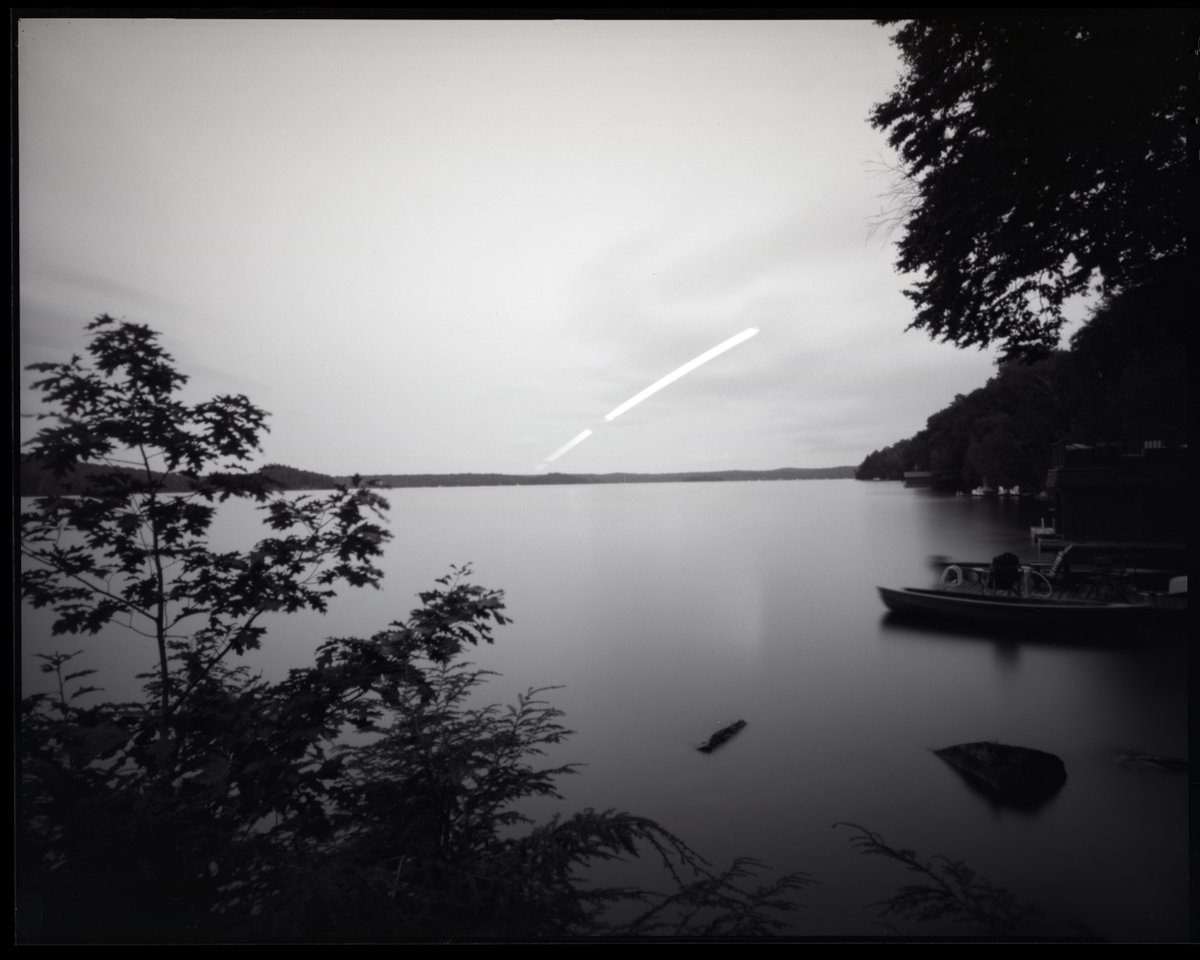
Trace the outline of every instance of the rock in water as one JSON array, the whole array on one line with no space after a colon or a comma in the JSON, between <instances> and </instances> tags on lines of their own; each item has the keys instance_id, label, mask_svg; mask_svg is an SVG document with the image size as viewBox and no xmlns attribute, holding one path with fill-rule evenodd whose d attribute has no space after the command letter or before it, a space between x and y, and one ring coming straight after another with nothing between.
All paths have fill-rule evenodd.
<instances>
[{"instance_id":1,"label":"rock in water","mask_svg":"<svg viewBox=\"0 0 1200 960\"><path fill-rule=\"evenodd\" d=\"M1040 750L991 742L972 742L933 751L996 803L1031 809L1039 806L1056 794L1067 781L1065 766L1059 757Z\"/></svg>"},{"instance_id":2,"label":"rock in water","mask_svg":"<svg viewBox=\"0 0 1200 960\"><path fill-rule=\"evenodd\" d=\"M746 721L740 719L732 724L719 730L710 737L705 743L698 747L698 751L708 753L725 742L741 730L746 726Z\"/></svg>"}]
</instances>

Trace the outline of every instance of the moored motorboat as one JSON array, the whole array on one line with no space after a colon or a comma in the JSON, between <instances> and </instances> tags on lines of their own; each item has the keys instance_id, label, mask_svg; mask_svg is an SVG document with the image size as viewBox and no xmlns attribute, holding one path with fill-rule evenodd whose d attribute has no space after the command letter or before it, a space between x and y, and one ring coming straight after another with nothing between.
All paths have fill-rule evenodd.
<instances>
[{"instance_id":1,"label":"moored motorboat","mask_svg":"<svg viewBox=\"0 0 1200 960\"><path fill-rule=\"evenodd\" d=\"M1107 558L1076 563L1072 555L1075 545L1069 543L1048 563L1023 563L1010 553L1011 569L1018 571L1020 593L1026 595L1071 599L1150 604L1157 598L1171 597L1170 606L1186 605L1187 579L1166 568L1115 564ZM939 572L938 585L978 592L988 590L996 574L998 557L992 561L973 561L955 560L943 555L934 554L929 557L930 566Z\"/></svg>"},{"instance_id":2,"label":"moored motorboat","mask_svg":"<svg viewBox=\"0 0 1200 960\"><path fill-rule=\"evenodd\" d=\"M946 564L935 588L878 588L885 605L895 613L944 619L1033 626L1100 625L1125 624L1138 617L1143 622L1166 624L1181 623L1187 618L1186 577L1173 578L1166 591L1139 590L1121 576L1093 574L1088 576L1068 575L1066 562L1067 548L1050 567L1021 564L1014 554L1001 554L989 564Z\"/></svg>"},{"instance_id":3,"label":"moored motorboat","mask_svg":"<svg viewBox=\"0 0 1200 960\"><path fill-rule=\"evenodd\" d=\"M952 619L1036 625L1088 625L1123 621L1136 615L1144 608L1139 604L1086 600L976 593L970 594L945 589L893 588L877 587L886 607L897 613Z\"/></svg>"}]
</instances>

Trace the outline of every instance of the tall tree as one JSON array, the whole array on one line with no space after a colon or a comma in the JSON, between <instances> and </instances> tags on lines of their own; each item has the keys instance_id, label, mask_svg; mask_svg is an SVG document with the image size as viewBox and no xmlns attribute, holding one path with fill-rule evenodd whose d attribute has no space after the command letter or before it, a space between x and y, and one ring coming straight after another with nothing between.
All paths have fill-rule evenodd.
<instances>
[{"instance_id":1,"label":"tall tree","mask_svg":"<svg viewBox=\"0 0 1200 960\"><path fill-rule=\"evenodd\" d=\"M898 244L897 269L917 276L906 294L916 307L912 327L960 347L999 344L1007 358L1033 356L1057 346L1066 300L1097 286L1109 295L1143 286L1182 269L1185 250L1187 88L1195 63L1195 15L1190 11L1157 11L1121 13L951 18L905 21L892 38L902 55L906 71L889 97L872 110L871 124L885 131L901 162L904 232Z\"/></svg>"}]
</instances>

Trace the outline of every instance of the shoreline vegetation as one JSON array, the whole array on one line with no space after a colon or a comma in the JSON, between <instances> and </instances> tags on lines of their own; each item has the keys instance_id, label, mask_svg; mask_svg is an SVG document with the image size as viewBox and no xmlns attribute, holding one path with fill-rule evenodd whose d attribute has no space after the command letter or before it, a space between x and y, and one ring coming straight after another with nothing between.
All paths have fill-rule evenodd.
<instances>
[{"instance_id":1,"label":"shoreline vegetation","mask_svg":"<svg viewBox=\"0 0 1200 960\"><path fill-rule=\"evenodd\" d=\"M827 479L854 479L856 468L851 465L825 468L781 468L773 470L737 470L654 473L617 472L601 474L571 474L554 472L543 474L462 473L440 474L359 474L370 486L390 489L449 486L494 486L741 481ZM118 474L127 468L78 463L72 472L60 477L26 454L21 460L20 493L27 497L65 495L87 491L98 476ZM355 477L348 475L331 475L278 464L268 464L256 471L283 489L296 491L327 490L353 485ZM163 478L164 492L185 492L192 488L187 478L176 475Z\"/></svg>"},{"instance_id":2,"label":"shoreline vegetation","mask_svg":"<svg viewBox=\"0 0 1200 960\"><path fill-rule=\"evenodd\" d=\"M1043 489L1056 444L1121 445L1140 450L1148 440L1161 447L1186 448L1190 405L1187 401L1188 325L1193 297L1189 275L1168 272L1155 281L1121 295L1104 298L1072 338L1068 349L1053 350L1034 360L1003 363L985 385L955 399L929 417L923 430L870 453L856 469L857 480L901 480L905 471L930 471L930 486L943 491L969 491L985 483L1032 492Z\"/></svg>"}]
</instances>

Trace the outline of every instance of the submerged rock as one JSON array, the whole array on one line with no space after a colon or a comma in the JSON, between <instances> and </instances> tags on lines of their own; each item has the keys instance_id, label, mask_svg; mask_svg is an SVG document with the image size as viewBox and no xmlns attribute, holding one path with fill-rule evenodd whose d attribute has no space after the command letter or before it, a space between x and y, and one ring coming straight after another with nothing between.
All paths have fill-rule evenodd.
<instances>
[{"instance_id":1,"label":"submerged rock","mask_svg":"<svg viewBox=\"0 0 1200 960\"><path fill-rule=\"evenodd\" d=\"M1066 782L1067 776L1063 762L1058 756L1040 750L985 741L954 745L933 752L996 803L1031 809L1039 806L1056 794Z\"/></svg>"}]
</instances>

